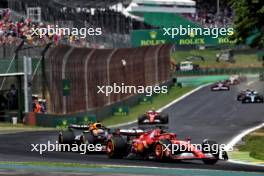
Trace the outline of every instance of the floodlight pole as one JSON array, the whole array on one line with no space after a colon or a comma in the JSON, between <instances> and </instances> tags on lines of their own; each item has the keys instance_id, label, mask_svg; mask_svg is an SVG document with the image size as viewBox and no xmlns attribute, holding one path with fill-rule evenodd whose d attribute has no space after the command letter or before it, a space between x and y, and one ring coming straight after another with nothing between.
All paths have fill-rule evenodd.
<instances>
[{"instance_id":1,"label":"floodlight pole","mask_svg":"<svg viewBox=\"0 0 264 176\"><path fill-rule=\"evenodd\" d=\"M17 76L16 79L17 77L18 95L18 119L22 119L23 111L23 107L22 98L23 100L22 96L23 98L22 91L22 76ZM19 72L18 65L18 54L22 47L23 47L24 43L24 41L22 41L18 47L16 49L14 53L15 53L15 64L16 72Z\"/></svg>"},{"instance_id":2,"label":"floodlight pole","mask_svg":"<svg viewBox=\"0 0 264 176\"><path fill-rule=\"evenodd\" d=\"M23 62L24 64L24 89L25 109L25 113L28 113L33 111L32 104L32 73L32 59L29 57L24 56Z\"/></svg>"}]
</instances>

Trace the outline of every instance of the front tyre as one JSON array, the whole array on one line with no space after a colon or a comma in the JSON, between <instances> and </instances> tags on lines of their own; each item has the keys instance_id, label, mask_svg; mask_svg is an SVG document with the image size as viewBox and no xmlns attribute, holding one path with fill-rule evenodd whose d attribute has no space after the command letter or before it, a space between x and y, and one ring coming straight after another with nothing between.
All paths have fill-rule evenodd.
<instances>
[{"instance_id":1,"label":"front tyre","mask_svg":"<svg viewBox=\"0 0 264 176\"><path fill-rule=\"evenodd\" d=\"M168 124L169 119L168 118L168 114L162 113L160 115L160 119L162 124Z\"/></svg>"},{"instance_id":2,"label":"front tyre","mask_svg":"<svg viewBox=\"0 0 264 176\"><path fill-rule=\"evenodd\" d=\"M114 137L110 139L107 143L107 147L106 148L107 154L109 158L122 158L126 156L127 154L127 145L125 141L121 136L116 136L118 137Z\"/></svg>"},{"instance_id":3,"label":"front tyre","mask_svg":"<svg viewBox=\"0 0 264 176\"><path fill-rule=\"evenodd\" d=\"M144 115L140 116L138 118L138 124L141 125L143 124L145 119L146 119L146 116Z\"/></svg>"},{"instance_id":4,"label":"front tyre","mask_svg":"<svg viewBox=\"0 0 264 176\"><path fill-rule=\"evenodd\" d=\"M220 150L219 149L219 144L215 141L210 140L206 140L204 141L203 141L202 145L202 149L203 153L210 153L215 158L207 158L203 159L203 163L209 165L213 165L217 163L219 159Z\"/></svg>"},{"instance_id":5,"label":"front tyre","mask_svg":"<svg viewBox=\"0 0 264 176\"><path fill-rule=\"evenodd\" d=\"M75 137L73 133L74 132L68 131L62 131L64 132L60 132L58 141L60 145L61 144L73 144L75 139Z\"/></svg>"}]
</instances>

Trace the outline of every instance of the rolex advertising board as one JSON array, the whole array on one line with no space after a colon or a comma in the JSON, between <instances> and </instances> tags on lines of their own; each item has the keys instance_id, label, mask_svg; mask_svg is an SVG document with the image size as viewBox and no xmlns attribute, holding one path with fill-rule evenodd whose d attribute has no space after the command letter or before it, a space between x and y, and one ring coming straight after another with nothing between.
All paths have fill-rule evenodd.
<instances>
[{"instance_id":1,"label":"rolex advertising board","mask_svg":"<svg viewBox=\"0 0 264 176\"><path fill-rule=\"evenodd\" d=\"M214 28L212 29L210 28L198 30L191 29L191 30L186 29L186 31L181 31L177 29L173 28L162 28L164 29L148 30L136 30L132 31L131 36L132 42L132 46L135 47L151 45L157 45L161 44L170 43L178 45L216 45L231 44L235 42L229 39L229 36L233 34L233 29L231 28L225 29L227 28Z\"/></svg>"}]
</instances>

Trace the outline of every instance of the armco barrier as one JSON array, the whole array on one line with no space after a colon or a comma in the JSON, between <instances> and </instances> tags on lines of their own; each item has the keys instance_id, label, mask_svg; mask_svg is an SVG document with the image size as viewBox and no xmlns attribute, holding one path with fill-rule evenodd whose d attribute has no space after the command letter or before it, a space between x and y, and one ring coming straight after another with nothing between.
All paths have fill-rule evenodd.
<instances>
[{"instance_id":1,"label":"armco barrier","mask_svg":"<svg viewBox=\"0 0 264 176\"><path fill-rule=\"evenodd\" d=\"M97 120L96 119L95 115L93 115L85 113L76 114L66 115L61 115L43 114L38 114L34 113L35 117L36 124L37 126L50 127L54 127L63 126L71 124L85 124L89 122L93 122Z\"/></svg>"},{"instance_id":2,"label":"armco barrier","mask_svg":"<svg viewBox=\"0 0 264 176\"><path fill-rule=\"evenodd\" d=\"M240 74L252 74L264 72L264 68L262 67L258 67L260 68L216 68L204 69L188 71L177 71L173 74L176 76L185 76L202 75L223 75Z\"/></svg>"}]
</instances>

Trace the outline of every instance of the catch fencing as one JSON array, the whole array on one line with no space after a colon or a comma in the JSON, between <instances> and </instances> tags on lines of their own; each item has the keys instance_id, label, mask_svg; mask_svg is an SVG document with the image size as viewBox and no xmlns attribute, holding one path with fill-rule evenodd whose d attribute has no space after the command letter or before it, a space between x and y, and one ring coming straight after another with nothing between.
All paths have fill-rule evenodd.
<instances>
[{"instance_id":1,"label":"catch fencing","mask_svg":"<svg viewBox=\"0 0 264 176\"><path fill-rule=\"evenodd\" d=\"M76 48L65 45L60 45L50 50L46 59L46 75L48 90L49 109L51 113L64 114L88 111L97 109L118 102L120 102L132 96L134 94L117 94L111 93L108 97L104 94L98 94L98 86L104 86L116 84L120 86L123 82L125 86L151 86L163 83L170 79L170 57L171 45L167 45L149 46L137 48L105 49ZM65 86L67 86L68 95L65 95Z\"/></svg>"}]
</instances>

